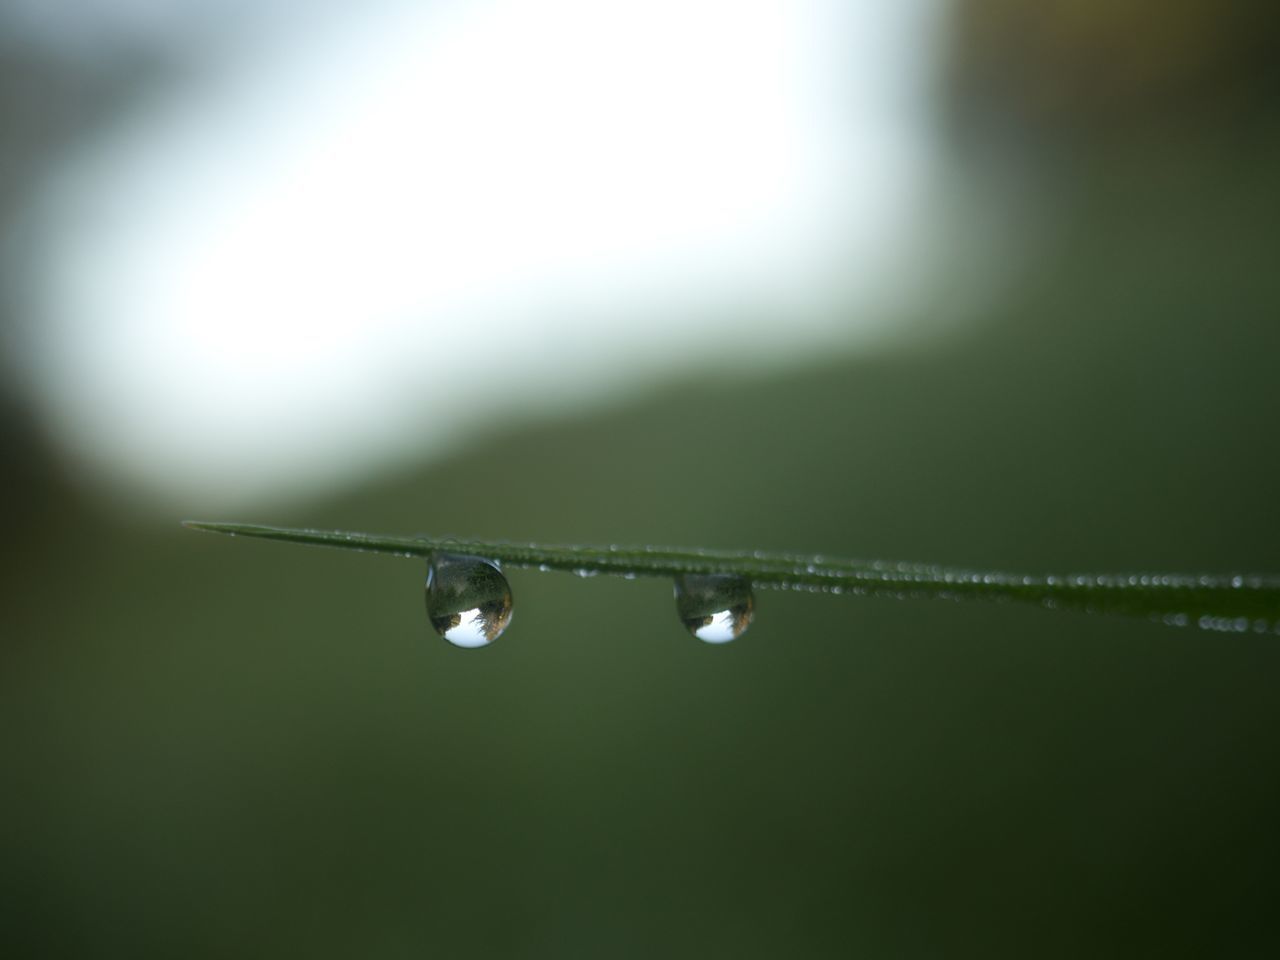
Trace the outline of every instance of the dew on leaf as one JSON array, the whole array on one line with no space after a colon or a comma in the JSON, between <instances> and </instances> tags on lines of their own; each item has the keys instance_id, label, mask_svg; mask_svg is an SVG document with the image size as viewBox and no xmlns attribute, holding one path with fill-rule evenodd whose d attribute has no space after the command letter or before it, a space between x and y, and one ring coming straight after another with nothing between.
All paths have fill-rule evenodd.
<instances>
[{"instance_id":1,"label":"dew on leaf","mask_svg":"<svg viewBox=\"0 0 1280 960\"><path fill-rule=\"evenodd\" d=\"M433 628L448 641L457 647L474 648L486 646L500 636L511 620L513 608L511 591L506 578L494 563L480 557L443 553L433 553L429 563L426 584L426 608Z\"/></svg>"},{"instance_id":2,"label":"dew on leaf","mask_svg":"<svg viewBox=\"0 0 1280 960\"><path fill-rule=\"evenodd\" d=\"M678 616L693 635L706 642L717 644L729 642L741 636L751 623L754 611L754 598L750 582L742 577L730 574L710 574L706 575L684 574L675 578L675 596Z\"/></svg>"}]
</instances>

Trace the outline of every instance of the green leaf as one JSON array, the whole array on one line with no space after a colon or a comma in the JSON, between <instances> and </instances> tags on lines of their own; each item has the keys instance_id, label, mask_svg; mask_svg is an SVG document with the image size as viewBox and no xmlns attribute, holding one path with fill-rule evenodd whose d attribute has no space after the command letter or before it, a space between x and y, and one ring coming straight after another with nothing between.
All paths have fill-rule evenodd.
<instances>
[{"instance_id":1,"label":"green leaf","mask_svg":"<svg viewBox=\"0 0 1280 960\"><path fill-rule=\"evenodd\" d=\"M231 535L423 558L438 552L477 555L510 566L574 572L671 578L681 574L734 574L759 587L882 596L1019 601L1050 607L1148 617L1173 625L1192 625L1229 632L1280 632L1280 578L1251 575L1128 574L1026 575L1007 572L961 570L926 564L852 560L791 554L643 547L549 545L392 536L343 531L285 528L235 523L186 521L188 528Z\"/></svg>"}]
</instances>

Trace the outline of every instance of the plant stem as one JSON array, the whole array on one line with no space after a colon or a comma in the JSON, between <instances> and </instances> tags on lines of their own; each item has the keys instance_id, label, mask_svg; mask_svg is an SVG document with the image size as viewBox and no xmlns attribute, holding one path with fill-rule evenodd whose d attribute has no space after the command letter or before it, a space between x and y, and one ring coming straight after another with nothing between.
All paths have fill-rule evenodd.
<instances>
[{"instance_id":1,"label":"plant stem","mask_svg":"<svg viewBox=\"0 0 1280 960\"><path fill-rule=\"evenodd\" d=\"M1232 632L1280 632L1280 580L1275 577L1169 574L1039 576L999 572L961 570L917 563L863 562L825 557L760 552L729 552L676 548L548 545L376 535L342 531L286 528L236 523L186 521L184 525L195 530L425 559L438 552L481 556L510 566L575 572L670 578L680 574L726 574L742 577L758 587L883 596L1022 601L1052 607L1150 617L1173 625L1192 625Z\"/></svg>"}]
</instances>

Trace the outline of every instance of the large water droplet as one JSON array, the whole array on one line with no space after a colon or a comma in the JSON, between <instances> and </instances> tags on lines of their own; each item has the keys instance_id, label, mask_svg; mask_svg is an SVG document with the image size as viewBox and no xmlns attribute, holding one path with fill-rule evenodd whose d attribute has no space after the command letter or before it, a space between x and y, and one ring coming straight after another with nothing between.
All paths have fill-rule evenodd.
<instances>
[{"instance_id":1,"label":"large water droplet","mask_svg":"<svg viewBox=\"0 0 1280 960\"><path fill-rule=\"evenodd\" d=\"M498 638L510 622L513 608L511 591L505 577L494 563L479 557L435 552L431 557L426 582L426 603L428 615L435 630L448 641L458 647L473 648L485 646Z\"/></svg>"},{"instance_id":2,"label":"large water droplet","mask_svg":"<svg viewBox=\"0 0 1280 960\"><path fill-rule=\"evenodd\" d=\"M754 609L754 598L750 582L744 578L730 574L715 574L705 575L685 574L675 578L675 596L678 616L694 636L708 643L725 643L740 637L751 623Z\"/></svg>"}]
</instances>

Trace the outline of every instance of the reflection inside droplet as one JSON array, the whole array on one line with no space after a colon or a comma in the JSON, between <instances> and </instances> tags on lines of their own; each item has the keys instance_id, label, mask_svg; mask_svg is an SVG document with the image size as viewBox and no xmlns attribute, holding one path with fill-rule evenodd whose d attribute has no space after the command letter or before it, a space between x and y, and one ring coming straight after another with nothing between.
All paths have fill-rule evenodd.
<instances>
[{"instance_id":1,"label":"reflection inside droplet","mask_svg":"<svg viewBox=\"0 0 1280 960\"><path fill-rule=\"evenodd\" d=\"M513 608L511 592L506 579L494 563L479 557L442 553L432 554L426 581L426 603L428 615L434 629L448 641L458 647L475 648L486 646L501 635L511 620Z\"/></svg>"},{"instance_id":2,"label":"reflection inside droplet","mask_svg":"<svg viewBox=\"0 0 1280 960\"><path fill-rule=\"evenodd\" d=\"M742 577L730 574L712 574L706 575L686 574L675 578L675 598L679 617L694 636L706 642L717 644L729 642L741 636L751 623L754 610L754 599L750 582Z\"/></svg>"}]
</instances>

